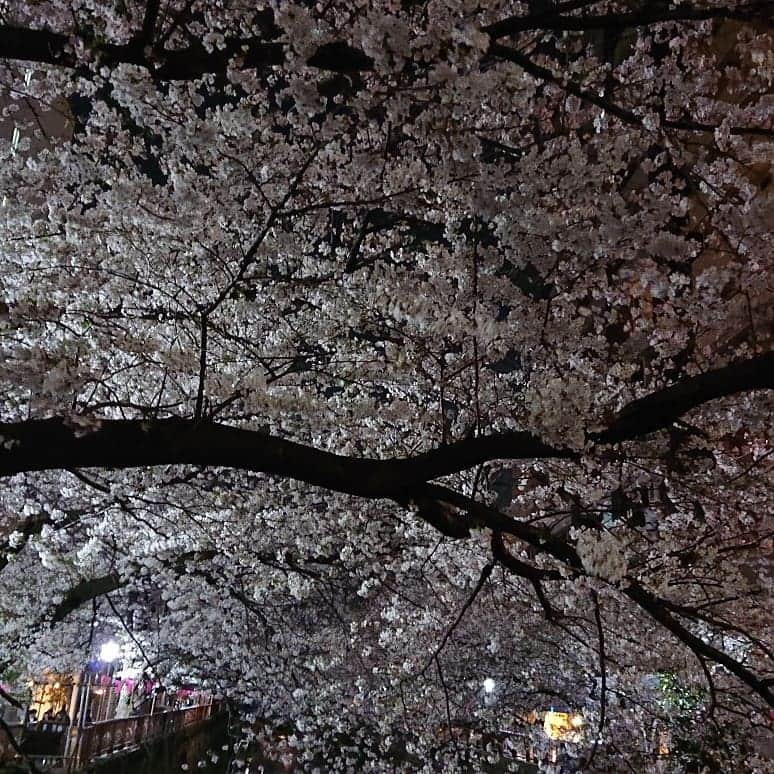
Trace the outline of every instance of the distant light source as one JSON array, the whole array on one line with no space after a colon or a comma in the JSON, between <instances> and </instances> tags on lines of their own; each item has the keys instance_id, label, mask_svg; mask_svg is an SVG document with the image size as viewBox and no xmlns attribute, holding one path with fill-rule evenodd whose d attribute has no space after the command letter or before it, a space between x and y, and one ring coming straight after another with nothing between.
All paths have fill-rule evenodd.
<instances>
[{"instance_id":1,"label":"distant light source","mask_svg":"<svg viewBox=\"0 0 774 774\"><path fill-rule=\"evenodd\" d=\"M491 678L486 678L483 683L484 692L488 694L493 693L495 686L495 681Z\"/></svg>"},{"instance_id":2,"label":"distant light source","mask_svg":"<svg viewBox=\"0 0 774 774\"><path fill-rule=\"evenodd\" d=\"M120 655L120 648L117 642L110 640L102 645L100 652L100 660L104 662L112 662L117 660Z\"/></svg>"},{"instance_id":3,"label":"distant light source","mask_svg":"<svg viewBox=\"0 0 774 774\"><path fill-rule=\"evenodd\" d=\"M582 738L585 722L582 714L569 712L559 712L552 709L545 713L544 724L544 732L550 738L556 740L574 742L579 742Z\"/></svg>"}]
</instances>

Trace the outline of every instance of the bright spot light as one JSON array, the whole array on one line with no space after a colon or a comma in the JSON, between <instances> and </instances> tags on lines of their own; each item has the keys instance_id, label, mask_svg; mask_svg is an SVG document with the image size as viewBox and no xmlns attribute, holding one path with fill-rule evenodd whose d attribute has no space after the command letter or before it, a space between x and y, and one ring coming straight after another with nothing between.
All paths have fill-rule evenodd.
<instances>
[{"instance_id":1,"label":"bright spot light","mask_svg":"<svg viewBox=\"0 0 774 774\"><path fill-rule=\"evenodd\" d=\"M495 685L495 681L491 678L486 678L483 683L483 686L485 693L490 694L494 691Z\"/></svg>"},{"instance_id":2,"label":"bright spot light","mask_svg":"<svg viewBox=\"0 0 774 774\"><path fill-rule=\"evenodd\" d=\"M117 660L120 655L120 648L117 642L110 640L102 645L100 652L100 660L104 662L111 662Z\"/></svg>"}]
</instances>

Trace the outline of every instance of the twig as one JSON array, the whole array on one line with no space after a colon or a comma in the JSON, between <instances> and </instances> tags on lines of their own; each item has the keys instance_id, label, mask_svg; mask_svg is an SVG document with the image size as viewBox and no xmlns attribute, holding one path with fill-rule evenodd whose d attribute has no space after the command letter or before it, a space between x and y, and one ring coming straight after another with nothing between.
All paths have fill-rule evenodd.
<instances>
[{"instance_id":1,"label":"twig","mask_svg":"<svg viewBox=\"0 0 774 774\"><path fill-rule=\"evenodd\" d=\"M202 416L202 412L204 397L204 390L206 375L207 355L208 314L204 310L201 315L200 363L199 364L199 374L196 403L194 415L196 420L200 420Z\"/></svg>"},{"instance_id":2,"label":"twig","mask_svg":"<svg viewBox=\"0 0 774 774\"><path fill-rule=\"evenodd\" d=\"M441 683L445 698L445 703L447 719L447 723L450 739L454 747L456 753L458 753L458 748L456 739L453 732L451 715L450 710L450 703L448 689L446 685L437 652L433 657L437 668L439 679Z\"/></svg>"},{"instance_id":3,"label":"twig","mask_svg":"<svg viewBox=\"0 0 774 774\"><path fill-rule=\"evenodd\" d=\"M594 603L594 613L597 630L599 647L599 661L601 676L600 719L597 733L588 759L586 763L585 768L590 770L599 745L604 729L606 718L606 695L607 691L606 668L604 635L598 597L596 591L592 591L592 596Z\"/></svg>"},{"instance_id":4,"label":"twig","mask_svg":"<svg viewBox=\"0 0 774 774\"><path fill-rule=\"evenodd\" d=\"M609 113L626 124L642 128L644 124L642 116L584 88L578 83L570 79L564 80L550 69L537 64L531 59L518 51L494 42L489 48L489 54L514 63L535 78L554 85L568 93ZM676 120L661 118L660 127L684 131L705 132L714 132L719 126L690 120ZM769 137L774 136L774 131L763 127L732 127L729 132L733 135L745 135Z\"/></svg>"},{"instance_id":5,"label":"twig","mask_svg":"<svg viewBox=\"0 0 774 774\"><path fill-rule=\"evenodd\" d=\"M696 656L704 673L707 683L710 696L710 704L706 714L706 716L714 722L714 713L717 706L717 696L714 681L710 672L707 666L705 658L696 652Z\"/></svg>"},{"instance_id":6,"label":"twig","mask_svg":"<svg viewBox=\"0 0 774 774\"><path fill-rule=\"evenodd\" d=\"M236 274L233 278L220 292L213 301L204 308L202 314L208 316L216 310L244 278L246 271L254 261L261 245L270 232L278 216L292 198L304 175L315 159L320 149L319 145L315 146L306 160L290 182L282 199L271 209L265 224L247 251L243 256Z\"/></svg>"},{"instance_id":7,"label":"twig","mask_svg":"<svg viewBox=\"0 0 774 774\"><path fill-rule=\"evenodd\" d=\"M126 623L124 619L115 606L109 594L106 592L105 597L112 611L119 621L126 632L132 640L148 666L154 666L154 662L149 659L144 649L131 630Z\"/></svg>"},{"instance_id":8,"label":"twig","mask_svg":"<svg viewBox=\"0 0 774 774\"><path fill-rule=\"evenodd\" d=\"M466 612L471 606L480 592L491 573L495 565L495 561L492 561L485 565L481 572L479 579L473 591L461 609L456 619L446 632L441 642L420 674L425 674L433 660L437 660L438 656L442 651L450 637L463 618Z\"/></svg>"}]
</instances>

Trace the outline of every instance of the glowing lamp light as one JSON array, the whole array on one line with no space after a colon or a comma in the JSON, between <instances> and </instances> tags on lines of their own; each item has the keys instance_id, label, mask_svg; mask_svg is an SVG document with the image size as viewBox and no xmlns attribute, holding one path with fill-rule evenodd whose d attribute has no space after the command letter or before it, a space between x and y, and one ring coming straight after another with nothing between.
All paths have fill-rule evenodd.
<instances>
[{"instance_id":1,"label":"glowing lamp light","mask_svg":"<svg viewBox=\"0 0 774 774\"><path fill-rule=\"evenodd\" d=\"M585 723L582 714L578 713L556 712L553 709L545 713L544 724L544 732L550 739L564 741L577 742L581 740Z\"/></svg>"},{"instance_id":2,"label":"glowing lamp light","mask_svg":"<svg viewBox=\"0 0 774 774\"><path fill-rule=\"evenodd\" d=\"M487 694L493 693L495 686L495 681L491 678L486 678L483 683L484 692Z\"/></svg>"},{"instance_id":3,"label":"glowing lamp light","mask_svg":"<svg viewBox=\"0 0 774 774\"><path fill-rule=\"evenodd\" d=\"M104 662L112 662L117 660L120 655L120 648L117 642L110 640L102 645L100 652L100 660Z\"/></svg>"}]
</instances>

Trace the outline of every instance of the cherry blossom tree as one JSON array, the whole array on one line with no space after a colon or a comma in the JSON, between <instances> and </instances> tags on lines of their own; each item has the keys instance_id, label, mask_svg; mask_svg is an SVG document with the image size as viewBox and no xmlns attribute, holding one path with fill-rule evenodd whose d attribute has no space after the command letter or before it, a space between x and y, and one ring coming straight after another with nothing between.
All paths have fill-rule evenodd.
<instances>
[{"instance_id":1,"label":"cherry blossom tree","mask_svg":"<svg viewBox=\"0 0 774 774\"><path fill-rule=\"evenodd\" d=\"M474 770L501 756L505 737L539 756L546 740L529 713L556 705L584 713L585 733L565 750L582 770L764 770L758 743L774 693L774 653L770 644L774 385L772 197L774 43L769 2L719 0L688 2L463 0L234 3L217 0L7 0L0 5L2 267L0 271L0 540L0 663L20 674L81 664L105 631L123 637L144 665L170 681L194 678L253 705L265 728L289 728L300 766L325 770Z\"/></svg>"}]
</instances>

